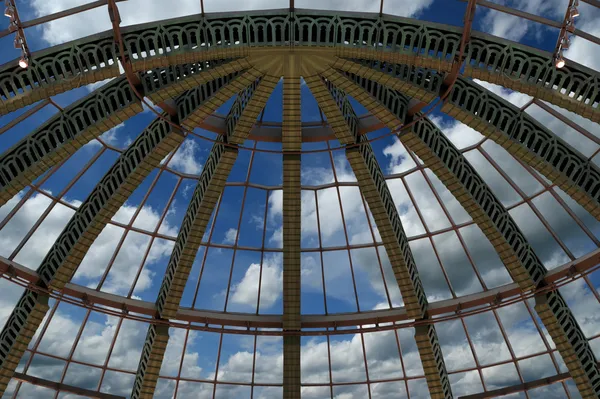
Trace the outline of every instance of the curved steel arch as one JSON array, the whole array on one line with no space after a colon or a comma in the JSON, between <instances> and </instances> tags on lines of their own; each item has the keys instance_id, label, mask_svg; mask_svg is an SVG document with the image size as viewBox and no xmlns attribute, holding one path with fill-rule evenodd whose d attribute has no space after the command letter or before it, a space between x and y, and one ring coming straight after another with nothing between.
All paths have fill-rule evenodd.
<instances>
[{"instance_id":1,"label":"curved steel arch","mask_svg":"<svg viewBox=\"0 0 600 399\"><path fill-rule=\"evenodd\" d=\"M447 100L443 106L442 111L476 130L503 147L518 159L534 168L556 184L596 218L600 220L600 169L597 165L544 126L534 118L494 93L466 78L459 77L453 86ZM443 74L430 70L407 65L378 63L368 60L346 60L338 59L332 66L337 69L367 78L426 102L431 101L443 90Z\"/></svg>"},{"instance_id":2,"label":"curved steel arch","mask_svg":"<svg viewBox=\"0 0 600 399\"><path fill-rule=\"evenodd\" d=\"M410 94L432 99L438 95L443 86L443 76L435 72L424 72L419 67L436 65L441 72L447 70L450 64L449 59L456 51L453 32L444 30L442 25L414 24L411 20L397 19L391 22L386 17L366 19L362 14L326 15L316 12L312 13L300 10L295 14L284 12L264 16L259 13L242 16L231 15L212 19L203 17L201 23L190 21L184 27L178 26L185 21L180 19L172 26L157 28L152 24L125 31L124 39L128 53L132 58L136 70L144 71L154 67L158 73L155 77L141 80L143 92L152 93L153 87L162 88L164 78L166 86L178 82L155 96L161 101L170 99L191 83L183 78L206 66L219 68L220 63L226 60L221 77L228 76L252 67L250 60L256 48L263 55L266 47L274 47L274 53L281 51L277 47L293 43L299 46L315 47L314 52L322 51L325 56L336 55L346 60L365 59L393 62L403 62L414 66L401 69L409 79L418 84L416 89L406 85L402 89L411 89ZM507 45L503 47L484 35L476 36L468 53L466 74L473 75L479 73L489 80L496 79L497 75L516 74L520 79L536 81L529 90L551 102L565 102L564 94L552 92L555 86L567 91L568 95L575 93L576 100L560 104L595 121L598 96L596 71L586 76L580 69L568 75L554 73L554 69L543 56L532 53L525 57L523 50ZM536 308L556 341L565 360L582 393L597 396L600 389L597 367L588 367L593 357L586 340L559 294L552 292L538 296ZM103 57L97 52L88 58L89 49L82 46L74 57L79 64L67 66L61 61L53 64L40 61L39 65L33 65L29 74L16 80L22 86L8 85L6 108L23 104L39 95L46 95L71 87L69 81L62 89L56 77L60 75L89 76L91 80L97 78L98 67L90 67L84 62L86 58L96 60ZM417 332L421 338L418 343L424 364L433 365L426 373L431 392L446 397L451 397L445 372L440 367L440 353L432 326ZM242 94L227 119L228 130L224 139L240 145L248 135L236 135L236 127L241 125L247 134L261 109L255 105L250 107ZM166 345L165 332L151 327L139 371L143 379L149 361L154 368L160 356L152 351L164 351ZM337 111L343 113L342 117L331 118L330 123L341 122L349 132L340 135L340 140L352 142L359 139L356 133L357 119L347 101L339 102L327 105L330 111L341 106ZM29 333L33 334L29 325L39 319L39 312L45 305L44 299L34 297L35 307L24 304L16 310L32 317L32 321L14 321L11 325L18 329L25 339ZM538 259L533 259L533 266L541 266L524 272L524 280L532 280L530 285L537 287L543 276L538 271L543 268ZM415 125L427 146L433 148L440 144L440 140L425 140L433 128L425 122ZM512 132L516 125L526 124L522 118L516 119L491 119L501 124L496 129ZM540 163L549 164L567 174L573 169L571 162L565 163L552 157L541 159ZM122 154L124 158L152 157L151 150L140 147ZM51 265L40 270L45 285L54 286L50 279L58 272ZM114 48L104 53L107 71L113 71L117 56ZM528 245L521 238L509 237L505 234L506 241L512 241L513 251L517 254ZM291 374L294 381L299 381L299 355L284 371L297 367ZM27 85L36 86L36 82L43 90L30 90L31 94L15 95L11 100L10 95L25 89ZM91 243L98 227L92 224L88 226L85 239ZM187 105L178 99L174 120L186 119L179 111ZM589 183L580 176L590 176L576 167L579 174L571 179L589 187ZM424 49L428 55L424 57L405 51L405 47ZM174 278L169 281L165 275L166 293L173 281L179 286L186 277ZM62 289L70 273L60 273L59 281L55 288ZM290 158L286 164L296 173L299 169L299 162ZM449 103L475 104L455 95ZM163 70L161 66L187 62L187 66ZM299 352L299 339L291 342L291 352ZM286 186L295 189L300 183L293 178ZM259 96L263 106L268 96L266 91ZM245 106L252 108L251 116L244 117ZM515 139L523 145L529 142L527 137ZM115 210L115 205L109 200L107 212ZM386 198L378 191L379 200L386 206ZM362 154L367 168L374 166L367 162L368 155ZM539 152L541 147L534 143L530 150ZM269 87L273 87L276 82L269 76ZM145 393L151 395L154 389L151 385ZM296 201L299 196L291 194L290 201ZM165 294L164 298L174 299L176 295ZM244 44L240 39L248 36L249 42ZM481 110L474 111L474 106L469 109L475 114L481 114ZM93 209L82 207L81 214ZM147 28L154 31L155 35L147 34ZM137 102L134 97L128 96L128 101ZM129 185L128 176L121 185ZM336 93L336 89L329 86L329 92ZM360 147L360 151L366 151L367 144ZM173 314L177 310L174 304L170 310ZM480 71L492 68L494 73ZM28 297L23 300L30 304L32 299ZM293 306L297 305L299 300L293 299ZM41 140L34 138L32 142L36 144ZM100 219L105 218L105 214L98 214ZM413 25L422 25L416 31ZM220 158L213 163L218 167ZM573 158L570 153L566 156L569 160ZM164 120L159 130L164 130ZM300 393L290 393L294 398ZM293 124L284 128L294 129ZM251 93L257 88L251 85ZM293 111L289 117L297 117ZM120 200L127 195L118 195ZM72 127L67 123L60 126ZM333 53L328 47L335 47ZM549 138L554 144L556 138ZM524 259L528 256L524 249ZM140 179L131 177L134 182ZM195 251L190 250L186 257ZM322 97L319 102L326 103ZM163 47L151 47L159 44ZM123 82L119 79L115 85ZM7 339L8 333L2 336ZM401 245L407 244L399 240ZM285 319L283 325L286 330Z\"/></svg>"},{"instance_id":3,"label":"curved steel arch","mask_svg":"<svg viewBox=\"0 0 600 399\"><path fill-rule=\"evenodd\" d=\"M460 28L451 26L386 15L342 12L330 13L321 11L296 9L292 12L285 10L258 11L243 14L235 13L204 14L132 26L122 29L125 50L135 71L156 67L202 61L247 56L253 49L285 47L292 43L297 47L322 48L344 57L363 57L417 65L448 71L459 49ZM556 69L549 53L482 33L474 32L467 46L465 75L502 84L507 87L534 95L595 121L600 121L600 77L598 72L571 61L562 69ZM48 96L90 83L119 75L117 64L119 56L111 31L107 31L35 53L28 70L19 69L16 59L0 68L0 114L4 114Z\"/></svg>"},{"instance_id":4,"label":"curved steel arch","mask_svg":"<svg viewBox=\"0 0 600 399\"><path fill-rule=\"evenodd\" d=\"M83 146L103 133L142 111L141 103L125 78L118 78L97 89L87 96L67 107L44 123L0 156L0 206L5 203L27 185L55 165L65 160ZM141 92L157 104L174 97L190 88L203 85L217 78L226 77L249 68L249 64L243 60L223 61L201 64L195 63L163 68L156 68L139 75ZM192 127L197 126L198 121L206 119L206 115L196 117L193 111L198 99L192 96L199 95L192 90L178 100L187 102L181 105L189 112L189 118L183 118L184 124L189 126L185 120L189 119Z\"/></svg>"}]
</instances>

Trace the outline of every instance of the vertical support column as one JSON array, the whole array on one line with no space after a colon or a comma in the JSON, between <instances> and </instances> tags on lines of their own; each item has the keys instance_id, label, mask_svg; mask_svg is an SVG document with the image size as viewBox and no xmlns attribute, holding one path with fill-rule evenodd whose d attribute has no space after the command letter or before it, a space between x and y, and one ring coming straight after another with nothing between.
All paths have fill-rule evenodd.
<instances>
[{"instance_id":1,"label":"vertical support column","mask_svg":"<svg viewBox=\"0 0 600 399\"><path fill-rule=\"evenodd\" d=\"M199 101L206 89L202 87L189 92L176 100L178 113L197 124L201 123L234 94L239 93L227 117L227 132L215 143L205 164L185 215L168 264L156 302L157 318L163 321L176 317L180 302L201 241L215 206L225 186L226 181L237 158L238 152L237 146L227 145L229 138L234 137L241 143L246 139L260 111L264 106L270 94L263 86L261 95L255 96L256 90L261 87L262 79L256 70L252 69L234 80L229 84L219 87L211 97L205 101ZM150 325L137 372L131 399L143 398L148 399L153 397L169 336L167 326ZM239 120L249 121L240 125ZM196 110L190 112L190 107Z\"/></svg>"},{"instance_id":2,"label":"vertical support column","mask_svg":"<svg viewBox=\"0 0 600 399\"><path fill-rule=\"evenodd\" d=\"M402 226L400 218L381 169L370 145L365 138L358 135L358 120L344 92L333 85L332 81L325 81L319 76L304 79L319 103L339 141L343 144L362 143L346 150L347 157L358 181L361 192L368 204L381 236L405 304L408 315L416 320L425 322L415 329L415 337L431 397L437 399L446 399L453 398L447 372L438 339L433 324L428 324L428 303L407 238Z\"/></svg>"},{"instance_id":3,"label":"vertical support column","mask_svg":"<svg viewBox=\"0 0 600 399\"><path fill-rule=\"evenodd\" d=\"M294 56L290 55L286 59L284 67L283 98L282 140L283 158L283 325L284 333L300 332L301 262L301 156L298 152L302 150L301 117L300 105L301 99L301 89L297 63ZM283 358L284 362L283 375L283 399L299 399L301 391L301 363L300 359L301 343L300 334L284 336Z\"/></svg>"}]
</instances>

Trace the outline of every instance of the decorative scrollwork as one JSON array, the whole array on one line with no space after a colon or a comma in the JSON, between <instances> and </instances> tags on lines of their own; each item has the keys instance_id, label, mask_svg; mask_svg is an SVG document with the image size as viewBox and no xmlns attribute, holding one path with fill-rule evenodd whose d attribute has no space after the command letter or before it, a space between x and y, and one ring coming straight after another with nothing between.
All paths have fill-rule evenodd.
<instances>
[{"instance_id":1,"label":"decorative scrollwork","mask_svg":"<svg viewBox=\"0 0 600 399\"><path fill-rule=\"evenodd\" d=\"M580 392L583 397L600 397L600 369L589 343L566 302L558 290L553 290L536 297L536 303L535 307L563 358Z\"/></svg>"},{"instance_id":2,"label":"decorative scrollwork","mask_svg":"<svg viewBox=\"0 0 600 399\"><path fill-rule=\"evenodd\" d=\"M170 125L162 119L155 119L118 159L100 181L89 196L80 206L43 260L38 270L41 279L46 286L60 290L69 280L91 244L109 219L113 216L124 202L133 189L131 182L140 182L142 178L150 172L148 166L140 167L145 163L157 164L177 143L182 141L183 136L172 131ZM82 245L83 238L87 235L87 239Z\"/></svg>"},{"instance_id":3,"label":"decorative scrollwork","mask_svg":"<svg viewBox=\"0 0 600 399\"><path fill-rule=\"evenodd\" d=\"M392 16L373 16L340 12L333 14L308 10L276 10L263 13L238 14L234 13L198 15L123 28L124 49L133 62L180 54L184 57L178 62L187 62L184 55L216 49L286 46L293 42L297 46L317 46L375 50L411 56L414 64L424 66L424 59L452 61L457 54L461 37L460 28ZM600 74L570 61L565 69L554 69L550 54L515 43L474 32L465 52L467 65L465 74L490 80L503 79L507 76L515 82L526 83L514 88L537 92L539 98L545 98L539 90L543 90L553 97L567 99L571 109L593 119L600 118ZM23 71L13 62L0 69L0 102L9 111L32 102L25 94L78 76L67 88L118 75L117 53L111 31L56 47L34 55L31 67ZM21 102L11 105L16 98L22 98ZM410 73L410 71L396 71L396 73Z\"/></svg>"}]
</instances>

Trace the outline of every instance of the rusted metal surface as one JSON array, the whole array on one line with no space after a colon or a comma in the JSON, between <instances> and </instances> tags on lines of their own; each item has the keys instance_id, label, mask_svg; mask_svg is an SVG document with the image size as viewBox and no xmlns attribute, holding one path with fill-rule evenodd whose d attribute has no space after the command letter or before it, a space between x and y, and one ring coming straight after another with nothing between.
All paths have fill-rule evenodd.
<instances>
[{"instance_id":1,"label":"rusted metal surface","mask_svg":"<svg viewBox=\"0 0 600 399\"><path fill-rule=\"evenodd\" d=\"M20 381L58 391L70 393L96 399L125 399L125 397L90 390L77 387L72 385L52 381L16 372L13 378Z\"/></svg>"}]
</instances>

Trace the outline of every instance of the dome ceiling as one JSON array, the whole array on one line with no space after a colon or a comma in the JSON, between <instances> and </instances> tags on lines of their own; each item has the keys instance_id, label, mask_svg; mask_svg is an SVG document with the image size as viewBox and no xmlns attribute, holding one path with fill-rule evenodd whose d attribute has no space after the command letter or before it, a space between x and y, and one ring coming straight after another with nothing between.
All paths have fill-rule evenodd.
<instances>
[{"instance_id":1,"label":"dome ceiling","mask_svg":"<svg viewBox=\"0 0 600 399\"><path fill-rule=\"evenodd\" d=\"M600 397L598 253L600 226L600 61L582 50L598 44L591 27L600 16L593 1L546 5L534 11L530 5L456 2L461 11L435 1L406 4L378 3L374 10L350 3L344 11L334 5L264 4L261 10L212 13L213 3L183 4L168 10L150 1L145 16L132 15L136 0L84 4L74 9L7 0L7 30L0 33L0 45L13 53L0 68L0 262L4 329L0 335L0 389L5 397L186 398L366 398L486 398L510 394L528 397ZM535 31L531 21L561 29Z\"/></svg>"}]
</instances>

